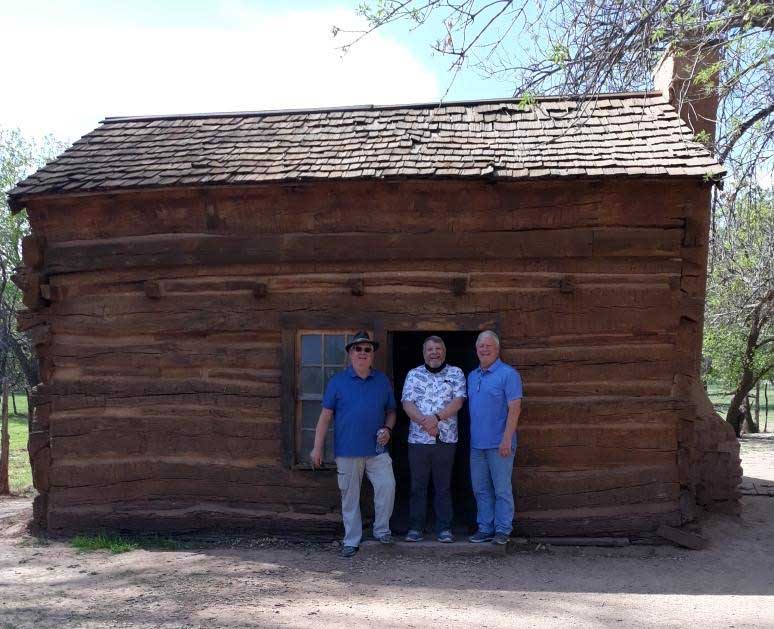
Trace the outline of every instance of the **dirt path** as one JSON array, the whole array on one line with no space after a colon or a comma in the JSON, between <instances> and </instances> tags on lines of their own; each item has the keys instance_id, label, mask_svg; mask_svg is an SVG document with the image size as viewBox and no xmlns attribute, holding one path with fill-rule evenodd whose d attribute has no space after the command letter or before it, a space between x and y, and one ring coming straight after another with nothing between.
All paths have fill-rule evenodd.
<instances>
[{"instance_id":1,"label":"dirt path","mask_svg":"<svg viewBox=\"0 0 774 629\"><path fill-rule=\"evenodd\" d=\"M79 553L60 541L43 544L23 533L29 510L29 500L0 501L0 628L33 627L40 629L67 627L332 627L581 627L774 627L774 497L745 496L743 517L713 516L704 521L704 532L712 540L708 550L696 552L667 547L631 547L619 549L558 549L499 557L475 556L434 558L364 552L349 562L338 559L332 547L256 543L257 548L209 548L169 551L135 551L125 554ZM774 454L774 442L743 443L745 462L761 478L774 480L774 469L764 461Z\"/></svg>"}]
</instances>

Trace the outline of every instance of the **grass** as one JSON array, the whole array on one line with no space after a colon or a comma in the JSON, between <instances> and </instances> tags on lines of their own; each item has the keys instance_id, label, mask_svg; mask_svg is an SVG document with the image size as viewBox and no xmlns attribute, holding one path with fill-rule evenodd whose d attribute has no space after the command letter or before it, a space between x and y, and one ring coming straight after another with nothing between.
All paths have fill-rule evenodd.
<instances>
[{"instance_id":1,"label":"grass","mask_svg":"<svg viewBox=\"0 0 774 629\"><path fill-rule=\"evenodd\" d=\"M13 407L9 399L9 435L10 439L9 450L9 483L11 492L15 494L27 494L33 491L32 484L32 475L27 448L28 434L27 403L26 394L14 394L17 407L17 414L13 414Z\"/></svg>"},{"instance_id":2,"label":"grass","mask_svg":"<svg viewBox=\"0 0 774 629\"><path fill-rule=\"evenodd\" d=\"M78 550L83 552L107 550L115 554L128 552L138 549L140 546L137 542L125 539L119 536L115 535L101 533L94 535L79 535L71 539L71 546Z\"/></svg>"},{"instance_id":3,"label":"grass","mask_svg":"<svg viewBox=\"0 0 774 629\"><path fill-rule=\"evenodd\" d=\"M71 539L71 546L82 552L89 552L106 550L116 554L128 552L139 549L150 550L166 550L171 551L184 549L189 545L174 539L156 536L128 537L107 533L99 533L91 535L78 535Z\"/></svg>"}]
</instances>

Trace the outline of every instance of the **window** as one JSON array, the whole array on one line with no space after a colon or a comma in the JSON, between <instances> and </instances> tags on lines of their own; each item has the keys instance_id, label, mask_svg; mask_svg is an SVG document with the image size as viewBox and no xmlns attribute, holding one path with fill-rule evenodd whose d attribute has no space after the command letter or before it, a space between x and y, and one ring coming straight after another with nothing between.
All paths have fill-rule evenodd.
<instances>
[{"instance_id":1,"label":"window","mask_svg":"<svg viewBox=\"0 0 774 629\"><path fill-rule=\"evenodd\" d=\"M295 426L296 462L303 465L309 465L309 454L313 446L316 426L322 407L322 399L325 388L332 377L347 367L347 355L344 347L354 335L354 331L339 330L333 331L306 330L297 332L296 349L297 364L296 369ZM333 424L324 444L324 462L334 463L333 444Z\"/></svg>"}]
</instances>

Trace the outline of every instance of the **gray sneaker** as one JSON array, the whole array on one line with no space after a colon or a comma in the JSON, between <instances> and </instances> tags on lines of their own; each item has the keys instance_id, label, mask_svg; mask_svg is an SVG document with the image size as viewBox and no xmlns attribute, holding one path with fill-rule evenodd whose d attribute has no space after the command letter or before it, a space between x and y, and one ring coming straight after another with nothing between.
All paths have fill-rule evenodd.
<instances>
[{"instance_id":1,"label":"gray sneaker","mask_svg":"<svg viewBox=\"0 0 774 629\"><path fill-rule=\"evenodd\" d=\"M507 545L510 538L510 535L502 533L497 533L492 540L492 544L497 545Z\"/></svg>"},{"instance_id":2,"label":"gray sneaker","mask_svg":"<svg viewBox=\"0 0 774 629\"><path fill-rule=\"evenodd\" d=\"M358 551L358 547L354 546L343 546L339 552L339 556L342 558L352 558Z\"/></svg>"},{"instance_id":3,"label":"gray sneaker","mask_svg":"<svg viewBox=\"0 0 774 629\"><path fill-rule=\"evenodd\" d=\"M479 531L474 534L468 538L470 543L480 543L491 542L494 538L494 533L487 533Z\"/></svg>"},{"instance_id":4,"label":"gray sneaker","mask_svg":"<svg viewBox=\"0 0 774 629\"><path fill-rule=\"evenodd\" d=\"M437 540L442 543L454 543L454 538L451 531L447 529L440 532L437 537Z\"/></svg>"},{"instance_id":5,"label":"gray sneaker","mask_svg":"<svg viewBox=\"0 0 774 629\"><path fill-rule=\"evenodd\" d=\"M406 542L418 542L424 540L423 535L421 531L415 530L413 529L408 531L407 535L404 538Z\"/></svg>"},{"instance_id":6,"label":"gray sneaker","mask_svg":"<svg viewBox=\"0 0 774 629\"><path fill-rule=\"evenodd\" d=\"M394 541L391 534L387 533L379 537L374 536L376 540L383 545L393 545Z\"/></svg>"}]
</instances>

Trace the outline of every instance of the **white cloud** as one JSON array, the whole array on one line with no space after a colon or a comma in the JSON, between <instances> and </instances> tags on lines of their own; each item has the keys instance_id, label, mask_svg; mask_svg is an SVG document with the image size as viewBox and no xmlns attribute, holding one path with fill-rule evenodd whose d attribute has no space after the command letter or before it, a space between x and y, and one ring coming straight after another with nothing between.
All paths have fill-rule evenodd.
<instances>
[{"instance_id":1,"label":"white cloud","mask_svg":"<svg viewBox=\"0 0 774 629\"><path fill-rule=\"evenodd\" d=\"M193 27L123 27L117 24L37 26L24 22L5 24L0 42L0 54L4 59L23 58L23 65L5 85L5 94L0 97L0 125L21 127L26 134L38 135L49 132L71 140L92 129L104 116L291 108L373 103L378 104L428 101L438 97L438 80L405 47L378 34L371 35L343 57L335 47L343 42L331 35L332 24L352 26L353 16L345 10L291 12L268 15L241 9L233 14L239 26Z\"/></svg>"}]
</instances>

